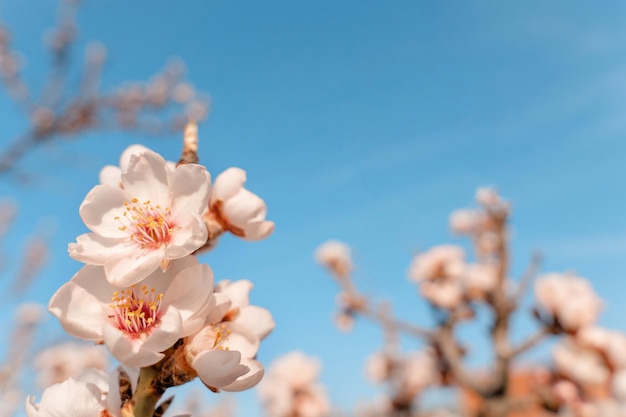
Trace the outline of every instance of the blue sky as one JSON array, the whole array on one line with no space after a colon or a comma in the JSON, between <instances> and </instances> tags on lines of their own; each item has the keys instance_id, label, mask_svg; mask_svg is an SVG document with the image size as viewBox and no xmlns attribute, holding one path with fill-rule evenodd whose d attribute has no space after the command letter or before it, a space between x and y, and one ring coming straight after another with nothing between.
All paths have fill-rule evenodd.
<instances>
[{"instance_id":1,"label":"blue sky","mask_svg":"<svg viewBox=\"0 0 626 417\"><path fill-rule=\"evenodd\" d=\"M362 362L383 342L375 326L360 322L352 334L342 335L332 324L336 286L311 259L315 246L332 237L353 245L359 286L378 299L392 299L399 315L423 324L431 323L426 309L405 277L412 254L436 244L460 241L449 234L446 221L451 210L471 205L476 186L494 185L513 203L513 276L519 276L534 249L544 253L546 271L573 270L588 278L608 304L601 323L625 331L623 294L626 265L626 204L623 180L626 176L626 29L622 26L626 4L619 2L588 3L579 1L471 2L368 1L226 1L198 0L182 2L109 0L85 2L78 14L80 33L78 57L86 41L99 40L107 46L110 60L102 81L105 90L126 81L147 79L175 55L187 63L189 82L212 97L211 118L200 126L201 160L215 176L229 166L240 166L248 171L248 187L266 200L277 231L266 242L248 243L227 237L203 260L211 265L218 278L248 278L254 282L253 301L272 310L278 326L261 348L260 359L265 363L295 348L324 360L324 379L334 403L345 410L376 391L362 379ZM7 177L0 178L0 195L13 197L21 207L17 225L2 245L5 252L19 249L28 233L53 224L52 260L31 291L19 300L6 296L2 316L7 324L11 310L20 300L44 302L81 267L67 256L66 245L86 230L78 215L79 206L104 164L115 164L126 145L139 142L174 160L180 153L179 137L158 138L115 132L99 132L39 147L20 162L22 169L37 178L31 185L18 185ZM0 4L0 18L12 31L15 47L26 56L26 77L32 85L41 86L48 61L40 39L57 14L55 1L6 0ZM0 94L1 144L6 144L27 126L4 94ZM253 393L241 394L240 415L258 416ZM516 338L532 330L530 320L520 320ZM62 334L51 318L46 329L52 339ZM470 329L463 334L476 339L484 330ZM474 349L480 363L482 347Z\"/></svg>"}]
</instances>

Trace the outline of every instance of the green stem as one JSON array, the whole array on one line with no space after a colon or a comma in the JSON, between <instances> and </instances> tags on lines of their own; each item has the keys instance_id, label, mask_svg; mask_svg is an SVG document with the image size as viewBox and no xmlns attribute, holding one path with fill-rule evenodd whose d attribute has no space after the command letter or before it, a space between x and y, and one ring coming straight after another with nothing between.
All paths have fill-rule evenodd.
<instances>
[{"instance_id":1,"label":"green stem","mask_svg":"<svg viewBox=\"0 0 626 417\"><path fill-rule=\"evenodd\" d=\"M160 373L160 368L158 364L149 367L141 368L137 388L133 395L131 402L132 405L133 417L153 417L154 412L158 401L164 393L164 390L157 388L157 383Z\"/></svg>"}]
</instances>

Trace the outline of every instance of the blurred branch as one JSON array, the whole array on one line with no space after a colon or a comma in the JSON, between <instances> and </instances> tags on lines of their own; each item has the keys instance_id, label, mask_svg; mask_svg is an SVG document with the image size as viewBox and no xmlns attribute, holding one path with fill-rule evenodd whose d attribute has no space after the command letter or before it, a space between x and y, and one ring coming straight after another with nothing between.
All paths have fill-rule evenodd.
<instances>
[{"instance_id":1,"label":"blurred branch","mask_svg":"<svg viewBox=\"0 0 626 417\"><path fill-rule=\"evenodd\" d=\"M30 122L30 126L0 153L0 173L12 170L26 154L40 144L48 142L59 136L69 137L96 129L119 129L145 132L151 134L162 134L181 131L188 120L203 121L208 113L209 101L206 95L197 93L188 83L184 82L184 64L175 61L147 82L126 82L109 92L100 92L101 75L106 61L106 48L99 44L90 44L85 53L85 61L79 77L79 85L73 89L67 83L68 75L74 66L71 54L78 33L75 17L79 2L67 0L61 3L61 11L58 24L45 38L52 57L52 64L40 96L36 98L22 78L19 55L11 49L9 30L0 25L0 79L11 97Z\"/></svg>"}]
</instances>

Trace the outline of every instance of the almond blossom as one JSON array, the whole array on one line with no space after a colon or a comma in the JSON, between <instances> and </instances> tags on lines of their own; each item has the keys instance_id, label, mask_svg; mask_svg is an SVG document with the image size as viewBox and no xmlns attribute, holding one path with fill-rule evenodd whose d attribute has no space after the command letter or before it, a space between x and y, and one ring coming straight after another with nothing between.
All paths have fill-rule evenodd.
<instances>
[{"instance_id":1,"label":"almond blossom","mask_svg":"<svg viewBox=\"0 0 626 417\"><path fill-rule=\"evenodd\" d=\"M464 292L462 279L466 268L463 249L457 246L451 245L441 245L432 248L426 252L419 255L414 258L408 272L410 279L420 285L420 291L423 296L434 305L440 308L449 309L453 308L461 302L464 296Z\"/></svg>"},{"instance_id":2,"label":"almond blossom","mask_svg":"<svg viewBox=\"0 0 626 417\"><path fill-rule=\"evenodd\" d=\"M39 403L35 403L34 397L29 396L26 401L26 413L27 417L101 417L118 416L119 414L111 414L106 410L105 392L96 384L71 378L63 382L52 385L45 390Z\"/></svg>"},{"instance_id":3,"label":"almond blossom","mask_svg":"<svg viewBox=\"0 0 626 417\"><path fill-rule=\"evenodd\" d=\"M275 327L272 316L266 309L249 304L249 293L253 284L245 279L233 282L223 281L216 286L214 297L215 305L210 308L204 327L187 339L184 349L186 362L198 375L204 384L214 389L221 389L225 391L240 391L251 388L261 380L264 372L263 366L255 359L260 343Z\"/></svg>"},{"instance_id":4,"label":"almond blossom","mask_svg":"<svg viewBox=\"0 0 626 417\"><path fill-rule=\"evenodd\" d=\"M329 269L331 272L340 277L346 277L352 271L353 267L350 247L344 243L336 240L329 240L319 246L315 252L315 260L321 265Z\"/></svg>"},{"instance_id":5,"label":"almond blossom","mask_svg":"<svg viewBox=\"0 0 626 417\"><path fill-rule=\"evenodd\" d=\"M210 195L209 210L205 215L205 220L216 220L222 228L246 240L260 240L269 236L274 231L274 222L265 220L267 209L265 202L255 194L244 188L246 180L246 173L243 169L232 167L223 172L216 178Z\"/></svg>"},{"instance_id":6,"label":"almond blossom","mask_svg":"<svg viewBox=\"0 0 626 417\"><path fill-rule=\"evenodd\" d=\"M107 165L100 170L99 177L101 184L106 184L117 187L123 187L122 180L122 172L127 171L131 161L131 156L141 154L145 152L153 152L148 148L139 144L134 144L125 149L120 156L119 166ZM176 168L176 163L172 161L166 161L167 166L171 172Z\"/></svg>"},{"instance_id":7,"label":"almond blossom","mask_svg":"<svg viewBox=\"0 0 626 417\"><path fill-rule=\"evenodd\" d=\"M414 257L409 270L409 276L413 281L419 283L425 281L447 280L445 279L455 280L459 279L463 273L465 268L465 255L462 248L454 245L440 245L434 247L427 251Z\"/></svg>"},{"instance_id":8,"label":"almond blossom","mask_svg":"<svg viewBox=\"0 0 626 417\"><path fill-rule=\"evenodd\" d=\"M104 349L100 346L86 345L73 342L67 342L47 348L38 353L33 362L34 367L38 372L37 382L40 386L45 387L61 382L71 377L76 378L80 376L84 371L90 368L103 370L107 368L108 364L108 358Z\"/></svg>"},{"instance_id":9,"label":"almond blossom","mask_svg":"<svg viewBox=\"0 0 626 417\"><path fill-rule=\"evenodd\" d=\"M590 283L586 279L572 275L567 275L552 273L539 277L535 283L535 294L538 305L542 311L551 315L565 330L574 332L583 326L593 324L598 318L603 306L602 300L594 292Z\"/></svg>"},{"instance_id":10,"label":"almond blossom","mask_svg":"<svg viewBox=\"0 0 626 417\"><path fill-rule=\"evenodd\" d=\"M295 351L281 357L271 364L267 374L259 388L258 392L269 416L274 417L321 417L330 414L330 403L324 387L317 381L321 367L319 360L308 356L301 352Z\"/></svg>"},{"instance_id":11,"label":"almond blossom","mask_svg":"<svg viewBox=\"0 0 626 417\"><path fill-rule=\"evenodd\" d=\"M566 339L565 341L556 345L552 352L556 368L559 372L575 382L582 385L598 386L607 382L610 376L610 371L600 352L582 347L570 339Z\"/></svg>"},{"instance_id":12,"label":"almond blossom","mask_svg":"<svg viewBox=\"0 0 626 417\"><path fill-rule=\"evenodd\" d=\"M77 337L98 342L102 341L119 361L130 366L142 367L154 364L165 355L161 354L179 339L194 333L204 324L206 311L210 304L213 287L213 273L208 265L201 265L193 255L173 262L167 272L155 271L139 284L122 289L112 286L105 278L104 267L87 265L57 291L50 300L49 309L59 320L66 331Z\"/></svg>"},{"instance_id":13,"label":"almond blossom","mask_svg":"<svg viewBox=\"0 0 626 417\"><path fill-rule=\"evenodd\" d=\"M207 205L210 186L210 175L203 166L193 164L181 165L171 172L162 156L148 150L132 154L126 170L121 173L121 188L107 184L98 185L89 192L80 208L80 215L86 225L92 232L79 236L76 243L68 245L70 256L77 260L93 265L103 265L108 281L119 287L126 287L137 283L160 267L165 271L171 260L182 258L192 253L207 242L207 230L201 216Z\"/></svg>"},{"instance_id":14,"label":"almond blossom","mask_svg":"<svg viewBox=\"0 0 626 417\"><path fill-rule=\"evenodd\" d=\"M465 234L470 235L478 231L485 220L485 214L477 210L465 209L461 209L453 212L450 217L449 222L451 230L455 233L460 234Z\"/></svg>"}]
</instances>

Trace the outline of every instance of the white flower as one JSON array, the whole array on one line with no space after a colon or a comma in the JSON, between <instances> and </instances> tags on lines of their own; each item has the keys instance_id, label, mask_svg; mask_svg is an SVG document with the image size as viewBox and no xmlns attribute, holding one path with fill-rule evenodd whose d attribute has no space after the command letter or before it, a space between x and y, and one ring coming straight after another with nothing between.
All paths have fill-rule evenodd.
<instances>
[{"instance_id":1,"label":"white flower","mask_svg":"<svg viewBox=\"0 0 626 417\"><path fill-rule=\"evenodd\" d=\"M403 391L405 395L410 398L418 394L428 387L439 382L439 372L436 359L433 352L429 350L413 352L405 357L404 363L400 370L401 374L400 380L401 382L396 389Z\"/></svg>"},{"instance_id":2,"label":"white flower","mask_svg":"<svg viewBox=\"0 0 626 417\"><path fill-rule=\"evenodd\" d=\"M611 374L599 352L584 348L577 344L571 339L566 339L565 341L555 346L552 351L555 364L557 370L579 384L586 385L600 385L606 383Z\"/></svg>"},{"instance_id":3,"label":"white flower","mask_svg":"<svg viewBox=\"0 0 626 417\"><path fill-rule=\"evenodd\" d=\"M463 249L457 246L451 245L440 245L434 247L427 251L414 257L409 270L409 276L414 282L433 281L443 279L458 280L463 273L465 268L464 253Z\"/></svg>"},{"instance_id":4,"label":"white flower","mask_svg":"<svg viewBox=\"0 0 626 417\"><path fill-rule=\"evenodd\" d=\"M626 334L619 331L610 330L597 326L587 326L580 329L576 334L576 341L582 346L600 351L613 368L626 368Z\"/></svg>"},{"instance_id":5,"label":"white flower","mask_svg":"<svg viewBox=\"0 0 626 417\"><path fill-rule=\"evenodd\" d=\"M626 369L621 369L614 374L612 381L612 390L613 394L618 400L622 402L626 402Z\"/></svg>"},{"instance_id":6,"label":"white flower","mask_svg":"<svg viewBox=\"0 0 626 417\"><path fill-rule=\"evenodd\" d=\"M587 280L573 275L566 275L551 273L538 278L535 283L535 297L540 308L555 318L563 328L569 331L577 331L580 327L592 324L597 320L603 305L602 301L596 294Z\"/></svg>"},{"instance_id":7,"label":"white flower","mask_svg":"<svg viewBox=\"0 0 626 417\"><path fill-rule=\"evenodd\" d=\"M102 168L99 174L100 184L107 184L116 187L123 187L122 182L122 172L125 172L130 164L132 155L138 155L145 152L153 152L145 146L138 144L134 144L125 149L120 156L120 165L119 166L108 165ZM176 163L171 161L166 161L168 167L172 172L176 167Z\"/></svg>"},{"instance_id":8,"label":"white flower","mask_svg":"<svg viewBox=\"0 0 626 417\"><path fill-rule=\"evenodd\" d=\"M67 342L47 348L38 353L33 362L34 367L38 372L38 376L37 381L40 386L45 387L61 382L71 377L76 378L80 376L86 369L92 368L104 370L108 364L106 352L101 346L86 345L73 342Z\"/></svg>"},{"instance_id":9,"label":"white flower","mask_svg":"<svg viewBox=\"0 0 626 417\"><path fill-rule=\"evenodd\" d=\"M498 283L498 277L495 265L489 264L473 264L467 266L464 274L463 281L467 295L472 299L485 299L485 297L495 289Z\"/></svg>"},{"instance_id":10,"label":"white flower","mask_svg":"<svg viewBox=\"0 0 626 417\"><path fill-rule=\"evenodd\" d=\"M172 346L176 341L197 331L204 323L206 311L210 304L213 287L213 274L208 265L201 265L193 255L173 262L165 274L160 271L154 272L138 285L123 289L112 286L105 280L103 267L88 265L83 267L71 280L60 288L50 300L49 309L60 321L65 330L74 336L87 340L102 341L119 361L130 366L143 367L156 363L163 357L162 352Z\"/></svg>"},{"instance_id":11,"label":"white flower","mask_svg":"<svg viewBox=\"0 0 626 417\"><path fill-rule=\"evenodd\" d=\"M224 281L219 283L214 294L215 304L211 306L206 317L206 325L195 334L187 338L184 350L186 363L192 367L207 386L226 391L241 391L251 388L261 380L264 372L263 366L255 359L261 340L267 336L275 326L270 312L260 307L249 305L249 292L253 285L247 279L234 282Z\"/></svg>"},{"instance_id":12,"label":"white flower","mask_svg":"<svg viewBox=\"0 0 626 417\"><path fill-rule=\"evenodd\" d=\"M475 196L477 202L482 205L486 207L494 207L499 205L503 203L503 201L498 193L495 188L489 187L481 187L477 189Z\"/></svg>"},{"instance_id":13,"label":"white flower","mask_svg":"<svg viewBox=\"0 0 626 417\"><path fill-rule=\"evenodd\" d=\"M436 281L426 281L419 285L420 292L424 298L437 307L444 309L452 310L462 302L464 297L464 292L461 283L457 281L447 280L440 280Z\"/></svg>"},{"instance_id":14,"label":"white flower","mask_svg":"<svg viewBox=\"0 0 626 417\"><path fill-rule=\"evenodd\" d=\"M203 166L191 164L181 165L171 172L162 156L147 150L141 153L131 155L127 170L121 174L122 188L105 184L96 186L89 192L80 208L80 215L86 225L93 232L79 236L76 243L69 245L70 257L85 263L104 266L107 278L114 286L123 287L137 283L159 267L166 269L169 261L187 256L205 244L207 239L207 228L201 216L206 208L210 187L210 175Z\"/></svg>"},{"instance_id":15,"label":"white flower","mask_svg":"<svg viewBox=\"0 0 626 417\"><path fill-rule=\"evenodd\" d=\"M341 277L345 277L352 271L353 267L351 256L351 250L349 246L342 242L335 240L329 240L318 247L315 253L315 258L318 263L327 268L333 273Z\"/></svg>"},{"instance_id":16,"label":"white flower","mask_svg":"<svg viewBox=\"0 0 626 417\"><path fill-rule=\"evenodd\" d=\"M231 167L223 172L216 178L211 192L209 204L209 215L215 216L225 229L246 240L259 240L267 237L274 231L274 222L265 220L267 209L265 202L259 197L243 187L246 180L246 172L239 168Z\"/></svg>"},{"instance_id":17,"label":"white flower","mask_svg":"<svg viewBox=\"0 0 626 417\"><path fill-rule=\"evenodd\" d=\"M47 387L42 396L41 400L37 405L34 401L34 397L30 396L26 398L26 413L27 417L92 417L109 416L105 406L104 394L97 384L75 380L71 378L63 382Z\"/></svg>"},{"instance_id":18,"label":"white flower","mask_svg":"<svg viewBox=\"0 0 626 417\"><path fill-rule=\"evenodd\" d=\"M365 370L367 378L371 381L376 383L380 383L388 379L390 374L390 364L389 360L386 355L380 352L378 352L369 356L366 362Z\"/></svg>"},{"instance_id":19,"label":"white flower","mask_svg":"<svg viewBox=\"0 0 626 417\"><path fill-rule=\"evenodd\" d=\"M463 210L457 210L452 213L449 220L450 227L453 232L459 234L472 234L480 230L481 225L484 221L484 214L477 210L461 209Z\"/></svg>"},{"instance_id":20,"label":"white flower","mask_svg":"<svg viewBox=\"0 0 626 417\"><path fill-rule=\"evenodd\" d=\"M299 351L295 351L283 356L272 363L265 378L257 391L270 417L289 417L295 415L305 417L320 417L330 413L330 404L325 389L317 380L321 367L319 360L308 356Z\"/></svg>"}]
</instances>

